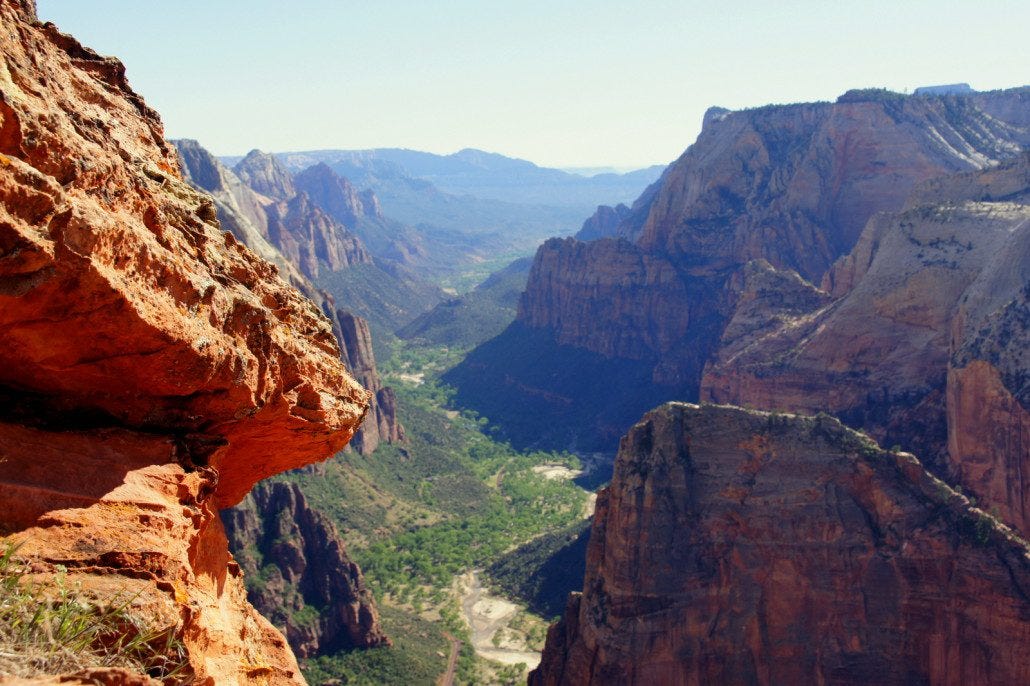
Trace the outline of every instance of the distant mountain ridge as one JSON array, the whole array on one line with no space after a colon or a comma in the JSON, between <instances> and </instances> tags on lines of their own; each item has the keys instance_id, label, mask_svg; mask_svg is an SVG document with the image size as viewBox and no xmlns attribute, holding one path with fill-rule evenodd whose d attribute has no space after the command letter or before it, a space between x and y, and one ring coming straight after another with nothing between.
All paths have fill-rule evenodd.
<instances>
[{"instance_id":1,"label":"distant mountain ridge","mask_svg":"<svg viewBox=\"0 0 1030 686\"><path fill-rule=\"evenodd\" d=\"M662 173L660 165L624 174L605 173L588 177L474 149L466 149L448 156L403 149L373 149L369 150L328 150L275 153L285 168L296 174L322 163L363 191L373 191L379 198L383 216L417 228L424 239L433 239L449 247L442 254L466 256L478 261L502 254L514 256L528 254L547 237L572 234L599 204L613 202L630 202ZM228 157L223 160L232 165L242 158ZM447 265L437 265L437 273L442 274Z\"/></svg>"},{"instance_id":2,"label":"distant mountain ridge","mask_svg":"<svg viewBox=\"0 0 1030 686\"><path fill-rule=\"evenodd\" d=\"M275 153L289 170L297 171L321 162L333 167L368 170L373 176L400 175L429 182L445 193L520 204L571 207L595 206L603 202L629 202L638 196L643 187L656 180L665 166L657 165L621 174L609 172L586 176L558 169L539 166L529 161L471 148L445 155L399 148L378 148L363 150L324 150ZM360 186L363 181L356 175L340 171Z\"/></svg>"}]
</instances>

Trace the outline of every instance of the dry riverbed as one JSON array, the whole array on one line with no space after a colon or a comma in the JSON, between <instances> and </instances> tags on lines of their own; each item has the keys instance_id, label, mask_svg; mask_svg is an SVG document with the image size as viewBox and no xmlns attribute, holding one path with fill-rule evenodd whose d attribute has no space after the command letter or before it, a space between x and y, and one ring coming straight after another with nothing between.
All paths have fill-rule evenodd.
<instances>
[{"instance_id":1,"label":"dry riverbed","mask_svg":"<svg viewBox=\"0 0 1030 686\"><path fill-rule=\"evenodd\" d=\"M472 643L477 654L486 659L510 665L525 663L528 670L534 669L540 662L540 653L529 647L520 632L510 630L509 625L522 609L506 599L490 595L482 585L477 570L466 572L459 580L463 616L471 629ZM495 646L495 635L500 639Z\"/></svg>"}]
</instances>

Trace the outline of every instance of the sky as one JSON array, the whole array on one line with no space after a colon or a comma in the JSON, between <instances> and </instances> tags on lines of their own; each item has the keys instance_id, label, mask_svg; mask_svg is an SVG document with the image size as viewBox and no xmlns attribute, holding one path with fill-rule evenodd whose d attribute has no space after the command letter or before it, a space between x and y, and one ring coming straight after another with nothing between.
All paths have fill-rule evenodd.
<instances>
[{"instance_id":1,"label":"sky","mask_svg":"<svg viewBox=\"0 0 1030 686\"><path fill-rule=\"evenodd\" d=\"M983 90L1030 84L1030 2L1009 0L775 1L603 0L585 1L401 0L38 0L38 14L99 52L122 58L131 84L162 116L168 138L193 137L218 155L242 154L254 148L272 151L401 147L446 154L470 146L556 167L601 166L632 168L672 161L697 137L704 111L714 105L736 109L772 103L831 100L850 88L884 87L901 92L923 85L964 82Z\"/></svg>"}]
</instances>

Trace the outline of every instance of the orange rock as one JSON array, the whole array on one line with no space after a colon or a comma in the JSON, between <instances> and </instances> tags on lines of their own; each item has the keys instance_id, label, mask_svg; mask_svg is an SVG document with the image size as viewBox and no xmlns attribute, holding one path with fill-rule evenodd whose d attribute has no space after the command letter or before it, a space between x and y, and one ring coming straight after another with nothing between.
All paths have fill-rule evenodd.
<instances>
[{"instance_id":1,"label":"orange rock","mask_svg":"<svg viewBox=\"0 0 1030 686\"><path fill-rule=\"evenodd\" d=\"M988 511L996 506L1002 519L1025 534L1030 530L1030 490L1026 475L1030 466L1027 420L1030 392L1025 383L1030 330L1030 156L988 170L942 179L917 190L906 211L873 217L854 251L835 265L824 283L838 298L803 296L812 286L789 287L789 280L753 266L737 285L736 310L702 376L701 400L773 410L832 413L883 442L917 452L929 467L971 491Z\"/></svg>"},{"instance_id":2,"label":"orange rock","mask_svg":"<svg viewBox=\"0 0 1030 686\"><path fill-rule=\"evenodd\" d=\"M316 306L279 278L275 269L218 228L213 201L180 178L176 156L164 141L160 120L129 87L119 61L99 56L50 25L36 22L32 3L6 0L0 3L4 68L0 83L0 403L0 525L38 571L67 567L69 579L101 602L132 598L131 610L180 637L198 683L299 683L303 680L284 638L248 604L237 564L231 560L217 509L237 503L263 477L328 458L348 442L368 409L370 394L347 374L329 322Z\"/></svg>"}]
</instances>

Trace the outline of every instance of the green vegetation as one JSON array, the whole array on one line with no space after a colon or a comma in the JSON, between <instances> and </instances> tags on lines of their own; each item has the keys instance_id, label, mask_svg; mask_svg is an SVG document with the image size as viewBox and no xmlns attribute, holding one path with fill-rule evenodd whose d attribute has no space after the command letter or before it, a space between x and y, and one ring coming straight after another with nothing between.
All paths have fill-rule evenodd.
<instances>
[{"instance_id":1,"label":"green vegetation","mask_svg":"<svg viewBox=\"0 0 1030 686\"><path fill-rule=\"evenodd\" d=\"M153 628L132 612L132 598L96 598L68 587L63 573L58 575L55 587L45 587L31 582L24 567L16 556L16 546L6 543L0 558L0 674L19 677L72 672L91 667L121 667L174 682L188 676L184 647L168 628Z\"/></svg>"},{"instance_id":2,"label":"green vegetation","mask_svg":"<svg viewBox=\"0 0 1030 686\"><path fill-rule=\"evenodd\" d=\"M403 684L432 686L445 667L451 644L444 634L444 628L439 623L426 620L414 613L385 605L381 609L382 625L394 642L394 647L384 647L308 659L301 662L302 670L310 683L319 684L331 679L338 679L344 684L362 686L378 686L382 684Z\"/></svg>"},{"instance_id":3,"label":"green vegetation","mask_svg":"<svg viewBox=\"0 0 1030 686\"><path fill-rule=\"evenodd\" d=\"M532 260L528 258L523 258L494 273L468 293L442 302L398 331L400 338L416 340L421 343L447 346L467 350L500 334L515 318L520 295L525 286Z\"/></svg>"},{"instance_id":4,"label":"green vegetation","mask_svg":"<svg viewBox=\"0 0 1030 686\"><path fill-rule=\"evenodd\" d=\"M553 531L565 530L581 520L587 493L570 481L549 479L533 470L540 465L560 465L579 470L579 459L569 454L517 451L485 434L486 420L473 413L450 409L454 391L436 381L440 372L460 360L462 352L453 348L424 346L393 340L382 367L386 383L394 387L407 440L399 445L383 445L366 458L348 450L317 469L304 469L280 477L300 484L310 505L331 517L347 543L349 555L361 565L367 585L377 597L384 628L395 646L305 659L301 667L312 684L338 678L342 683L407 684L433 683L446 668L451 636L462 643L457 662L456 683L507 683L524 679L524 671L489 664L476 656L458 602L454 577L473 568L485 568L517 546ZM525 618L526 630L516 630L512 635L541 640L545 626L543 620ZM248 584L262 583L260 572Z\"/></svg>"},{"instance_id":5,"label":"green vegetation","mask_svg":"<svg viewBox=\"0 0 1030 686\"><path fill-rule=\"evenodd\" d=\"M437 587L449 585L454 575L464 570L488 564L511 547L545 531L569 525L581 518L584 496L581 490L566 482L544 479L532 472L531 467L546 462L554 462L554 456L545 454L519 455L501 448L493 454L479 453L479 461L470 466L481 476L496 481L496 491L489 500L484 512L466 518L443 521L433 525L404 532L355 553L377 597L385 593L397 594L413 584L426 584Z\"/></svg>"},{"instance_id":6,"label":"green vegetation","mask_svg":"<svg viewBox=\"0 0 1030 686\"><path fill-rule=\"evenodd\" d=\"M317 285L327 290L339 304L346 304L346 308L367 320L372 330L375 351L378 357L381 343L392 338L392 332L435 304L444 296L437 287L401 271L384 267L378 264L358 264L335 272L327 271L320 276Z\"/></svg>"}]
</instances>

